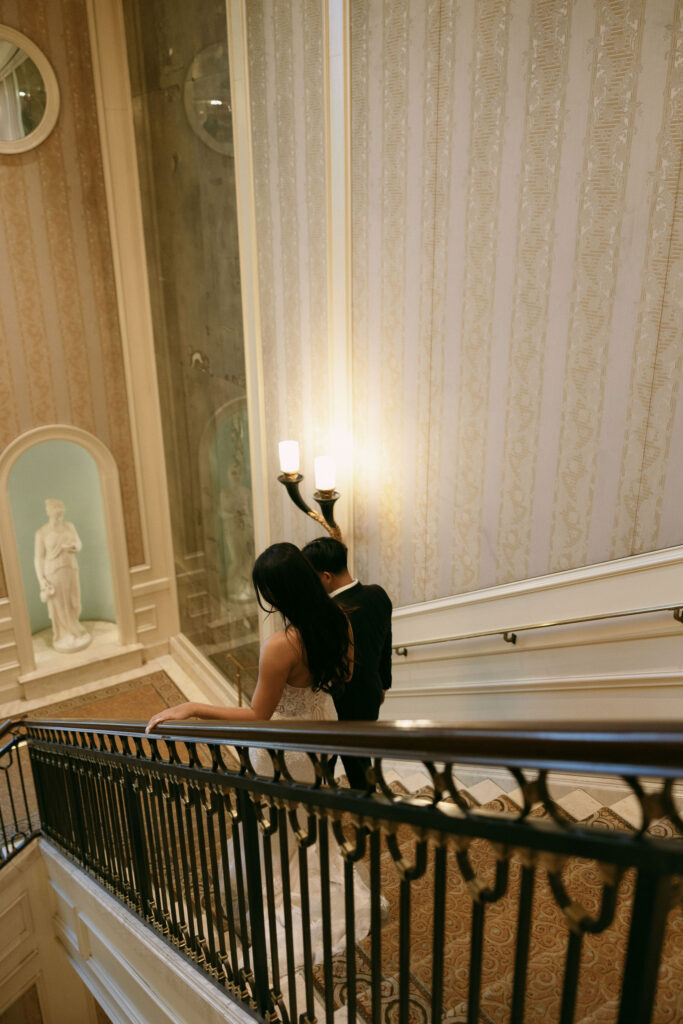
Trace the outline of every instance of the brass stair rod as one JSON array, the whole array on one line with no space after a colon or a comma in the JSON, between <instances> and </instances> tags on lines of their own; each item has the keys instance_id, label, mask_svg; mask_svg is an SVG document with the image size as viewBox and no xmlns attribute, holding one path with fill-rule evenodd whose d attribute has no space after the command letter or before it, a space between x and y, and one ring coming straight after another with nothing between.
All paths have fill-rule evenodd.
<instances>
[{"instance_id":1,"label":"brass stair rod","mask_svg":"<svg viewBox=\"0 0 683 1024\"><path fill-rule=\"evenodd\" d=\"M409 647L414 647L448 643L466 639L483 638L489 636L501 635L506 642L516 644L517 634L522 631L591 622L623 617L661 612L672 612L675 620L683 625L683 605L666 605L625 611L607 613L596 615L534 623L519 626L507 630L499 628L424 640L409 641L392 647L397 655L407 657Z\"/></svg>"}]
</instances>

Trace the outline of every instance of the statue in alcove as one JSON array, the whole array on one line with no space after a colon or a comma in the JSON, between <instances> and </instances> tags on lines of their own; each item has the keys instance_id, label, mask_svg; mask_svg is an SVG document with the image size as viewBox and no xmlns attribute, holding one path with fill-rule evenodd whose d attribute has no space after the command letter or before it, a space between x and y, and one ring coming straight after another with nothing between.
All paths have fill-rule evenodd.
<instances>
[{"instance_id":1,"label":"statue in alcove","mask_svg":"<svg viewBox=\"0 0 683 1024\"><path fill-rule=\"evenodd\" d=\"M252 494L250 488L243 483L245 443L243 417L237 417L232 426L232 443L233 459L228 473L229 483L220 490L219 511L222 522L224 542L227 559L225 589L228 602L242 603L255 600L251 574L254 557Z\"/></svg>"},{"instance_id":2,"label":"statue in alcove","mask_svg":"<svg viewBox=\"0 0 683 1024\"><path fill-rule=\"evenodd\" d=\"M40 588L40 598L47 606L49 616L52 623L53 647L60 652L72 652L84 649L91 641L92 637L80 622L81 600L79 570L76 556L83 546L73 524L64 520L65 506L59 499L47 499L45 505L48 522L35 532L34 565Z\"/></svg>"}]
</instances>

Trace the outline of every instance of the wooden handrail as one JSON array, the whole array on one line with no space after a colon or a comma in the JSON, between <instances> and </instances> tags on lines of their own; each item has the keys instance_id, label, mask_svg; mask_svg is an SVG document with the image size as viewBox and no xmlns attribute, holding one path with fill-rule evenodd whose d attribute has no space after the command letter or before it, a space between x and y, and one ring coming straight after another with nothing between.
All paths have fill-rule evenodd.
<instances>
[{"instance_id":1,"label":"wooden handrail","mask_svg":"<svg viewBox=\"0 0 683 1024\"><path fill-rule=\"evenodd\" d=\"M0 741L4 738L6 734L10 732L24 721L24 717L11 717L4 720L0 721Z\"/></svg>"},{"instance_id":2,"label":"wooden handrail","mask_svg":"<svg viewBox=\"0 0 683 1024\"><path fill-rule=\"evenodd\" d=\"M131 737L152 740L226 744L249 747L269 747L285 750L439 762L446 761L475 764L536 767L550 770L587 771L603 774L634 774L683 779L683 722L558 723L478 723L459 725L422 720L389 722L323 722L287 720L242 723L208 724L193 721L164 723L146 737L144 723L44 719L23 722L26 733L39 740L41 730L86 734L99 737ZM109 741L101 748L117 754L117 746ZM102 742L93 740L93 750Z\"/></svg>"}]
</instances>

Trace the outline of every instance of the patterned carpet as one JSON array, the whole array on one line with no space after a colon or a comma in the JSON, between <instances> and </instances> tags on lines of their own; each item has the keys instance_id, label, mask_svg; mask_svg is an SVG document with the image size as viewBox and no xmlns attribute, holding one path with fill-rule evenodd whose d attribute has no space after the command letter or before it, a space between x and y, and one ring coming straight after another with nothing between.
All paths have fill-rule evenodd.
<instances>
[{"instance_id":1,"label":"patterned carpet","mask_svg":"<svg viewBox=\"0 0 683 1024\"><path fill-rule=\"evenodd\" d=\"M156 671L146 675L69 699L32 710L25 716L31 719L50 718L135 721L146 721L158 711L184 701L185 697L164 671Z\"/></svg>"},{"instance_id":2,"label":"patterned carpet","mask_svg":"<svg viewBox=\"0 0 683 1024\"><path fill-rule=\"evenodd\" d=\"M147 721L154 713L185 700L183 695L164 671L155 671L128 681L100 689L96 691L34 709L25 716L30 719L69 719L131 721ZM0 766L0 843L15 832L15 819L20 830L26 827L26 815L21 786L20 772L14 755L10 764L7 756ZM29 807L36 808L36 803L28 755L25 747L21 753L22 775ZM34 825L38 826L38 817L34 814Z\"/></svg>"}]
</instances>

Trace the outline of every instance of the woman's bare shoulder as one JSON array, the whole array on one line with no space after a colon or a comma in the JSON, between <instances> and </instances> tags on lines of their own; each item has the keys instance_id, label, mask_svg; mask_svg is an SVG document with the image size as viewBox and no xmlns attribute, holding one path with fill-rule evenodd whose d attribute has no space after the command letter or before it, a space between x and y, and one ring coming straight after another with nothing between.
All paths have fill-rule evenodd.
<instances>
[{"instance_id":1,"label":"woman's bare shoulder","mask_svg":"<svg viewBox=\"0 0 683 1024\"><path fill-rule=\"evenodd\" d=\"M262 646L261 651L261 658L265 655L268 657L275 656L293 662L300 660L301 656L301 642L298 630L291 628L280 630L269 637Z\"/></svg>"}]
</instances>

